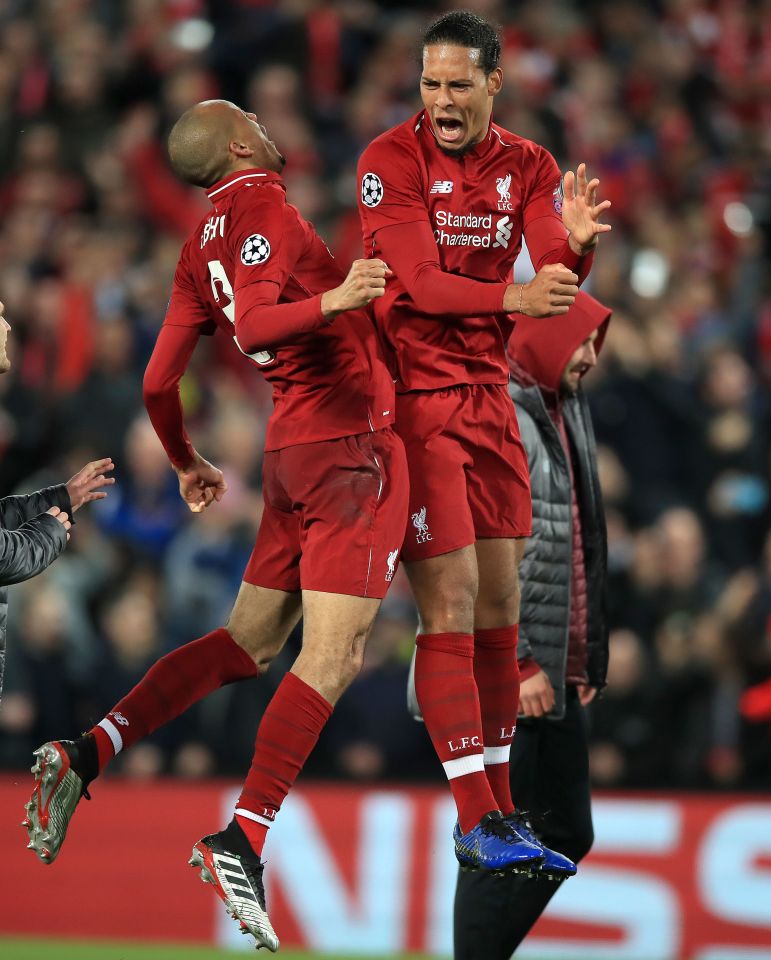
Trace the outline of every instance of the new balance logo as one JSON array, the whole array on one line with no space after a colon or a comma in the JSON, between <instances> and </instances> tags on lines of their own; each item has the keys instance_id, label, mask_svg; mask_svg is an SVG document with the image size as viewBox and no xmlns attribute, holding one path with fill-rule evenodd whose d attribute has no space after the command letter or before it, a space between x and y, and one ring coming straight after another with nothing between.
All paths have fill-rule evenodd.
<instances>
[{"instance_id":1,"label":"new balance logo","mask_svg":"<svg viewBox=\"0 0 771 960\"><path fill-rule=\"evenodd\" d=\"M125 726L129 726L129 721L122 713L118 712L113 713L109 714L118 724Z\"/></svg>"},{"instance_id":2,"label":"new balance logo","mask_svg":"<svg viewBox=\"0 0 771 960\"><path fill-rule=\"evenodd\" d=\"M430 193L433 194L450 194L453 190L454 182L451 180L436 180L431 188Z\"/></svg>"},{"instance_id":3,"label":"new balance logo","mask_svg":"<svg viewBox=\"0 0 771 960\"><path fill-rule=\"evenodd\" d=\"M507 250L513 230L513 225L508 215L499 219L496 224L495 242L493 244L494 248L502 247Z\"/></svg>"},{"instance_id":4,"label":"new balance logo","mask_svg":"<svg viewBox=\"0 0 771 960\"><path fill-rule=\"evenodd\" d=\"M427 508L424 506L417 512L412 514L411 518L413 525L416 529L416 543L421 544L432 540L432 536L429 532L428 525L426 521Z\"/></svg>"},{"instance_id":5,"label":"new balance logo","mask_svg":"<svg viewBox=\"0 0 771 960\"><path fill-rule=\"evenodd\" d=\"M395 565L400 551L396 549L388 553L387 562L388 569L385 578L386 581L391 582L395 573Z\"/></svg>"}]
</instances>

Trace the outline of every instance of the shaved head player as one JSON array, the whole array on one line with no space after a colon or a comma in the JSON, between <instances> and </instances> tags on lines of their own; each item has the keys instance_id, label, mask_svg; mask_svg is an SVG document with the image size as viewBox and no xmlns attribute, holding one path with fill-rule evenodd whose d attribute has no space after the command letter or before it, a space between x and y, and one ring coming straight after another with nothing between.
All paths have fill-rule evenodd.
<instances>
[{"instance_id":1,"label":"shaved head player","mask_svg":"<svg viewBox=\"0 0 771 960\"><path fill-rule=\"evenodd\" d=\"M158 661L139 684L90 732L76 741L53 741L36 750L36 788L28 807L30 845L45 863L54 861L73 812L88 785L116 753L138 741L219 686L263 672L303 615L303 648L264 712L257 735L253 762L229 827L196 843L192 860L243 927L272 952L279 944L266 912L260 855L269 828L338 699L359 670L372 621L394 575L406 524L407 474L403 445L390 426L394 416L394 388L379 348L371 316L361 308L384 293L386 266L379 259L356 261L345 279L321 239L286 198L280 175L285 160L254 116L226 101L208 101L194 107L180 118L169 136L169 154L179 177L205 188L213 208L183 246L165 319L144 379L145 402L153 424L178 475L181 495L195 513L210 507L227 492L223 474L194 449L185 431L177 386L200 336L222 330L274 386L274 410L268 424L263 482L264 510L257 539L228 625L182 647Z\"/></svg>"}]
</instances>

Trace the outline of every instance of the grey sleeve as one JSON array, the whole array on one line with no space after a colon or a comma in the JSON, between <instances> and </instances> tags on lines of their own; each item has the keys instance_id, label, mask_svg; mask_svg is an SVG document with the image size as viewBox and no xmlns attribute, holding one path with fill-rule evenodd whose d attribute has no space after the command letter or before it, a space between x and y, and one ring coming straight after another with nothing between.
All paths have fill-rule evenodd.
<instances>
[{"instance_id":1,"label":"grey sleeve","mask_svg":"<svg viewBox=\"0 0 771 960\"><path fill-rule=\"evenodd\" d=\"M8 530L16 530L25 522L45 512L52 507L59 507L63 512L67 512L72 520L72 508L70 498L65 484L56 484L27 495L11 496L0 499L0 526Z\"/></svg>"},{"instance_id":2,"label":"grey sleeve","mask_svg":"<svg viewBox=\"0 0 771 960\"><path fill-rule=\"evenodd\" d=\"M534 587L533 580L528 574L537 541L541 532L540 527L542 519L534 509L532 519L532 532L525 549L519 570L520 592L520 618L517 656L519 660L534 659L533 649L528 637L528 623L521 613L537 602L533 595ZM538 465L539 451L537 429L530 415L515 403L518 419L521 439L527 455L532 487L533 483L533 475Z\"/></svg>"},{"instance_id":3,"label":"grey sleeve","mask_svg":"<svg viewBox=\"0 0 771 960\"><path fill-rule=\"evenodd\" d=\"M8 585L20 582L35 576L47 568L63 551L67 542L67 535L63 526L53 516L43 513L21 524L18 529L0 529L0 585Z\"/></svg>"}]
</instances>

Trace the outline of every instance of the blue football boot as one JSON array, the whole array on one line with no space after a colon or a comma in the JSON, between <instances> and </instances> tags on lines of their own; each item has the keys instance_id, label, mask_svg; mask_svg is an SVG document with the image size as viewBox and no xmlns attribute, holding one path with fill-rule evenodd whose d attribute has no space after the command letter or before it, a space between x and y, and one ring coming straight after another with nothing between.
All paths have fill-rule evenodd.
<instances>
[{"instance_id":1,"label":"blue football boot","mask_svg":"<svg viewBox=\"0 0 771 960\"><path fill-rule=\"evenodd\" d=\"M567 857L545 846L536 836L525 814L520 811L516 811L503 818L515 827L518 834L529 842L540 847L543 854L543 860L531 870L531 875L557 881L563 880L575 875L577 871L576 865Z\"/></svg>"},{"instance_id":2,"label":"blue football boot","mask_svg":"<svg viewBox=\"0 0 771 960\"><path fill-rule=\"evenodd\" d=\"M456 857L462 868L474 870L479 868L497 872L528 872L538 868L544 857L544 853L537 841L531 842L521 835L517 826L507 821L499 810L484 815L476 826L466 834L461 834L460 827L457 821L453 833Z\"/></svg>"}]
</instances>

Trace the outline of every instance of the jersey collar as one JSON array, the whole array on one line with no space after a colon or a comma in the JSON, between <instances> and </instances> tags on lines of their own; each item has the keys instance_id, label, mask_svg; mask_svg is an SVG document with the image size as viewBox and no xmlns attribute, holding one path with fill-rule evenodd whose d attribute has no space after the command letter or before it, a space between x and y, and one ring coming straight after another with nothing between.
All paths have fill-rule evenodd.
<instances>
[{"instance_id":1,"label":"jersey collar","mask_svg":"<svg viewBox=\"0 0 771 960\"><path fill-rule=\"evenodd\" d=\"M246 186L263 185L267 183L276 182L282 183L281 176L274 172L259 168L235 171L219 181L207 190L207 196L214 203L229 193Z\"/></svg>"}]
</instances>

